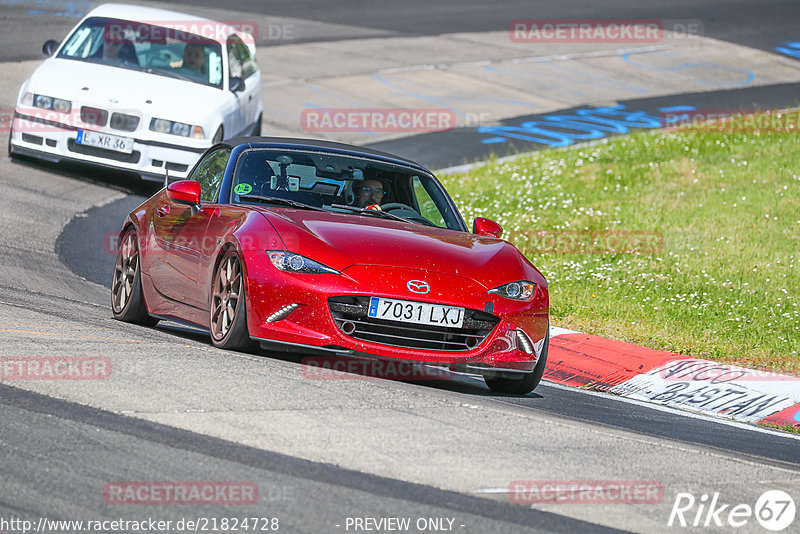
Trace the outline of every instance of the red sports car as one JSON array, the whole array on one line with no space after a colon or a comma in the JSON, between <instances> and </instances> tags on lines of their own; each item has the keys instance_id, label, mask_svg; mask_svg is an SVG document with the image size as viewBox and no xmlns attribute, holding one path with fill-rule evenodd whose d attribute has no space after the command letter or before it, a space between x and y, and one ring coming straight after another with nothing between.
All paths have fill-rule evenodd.
<instances>
[{"instance_id":1,"label":"red sports car","mask_svg":"<svg viewBox=\"0 0 800 534\"><path fill-rule=\"evenodd\" d=\"M161 318L190 323L209 330L215 347L243 350L258 342L262 347L305 351L339 357L364 356L416 362L482 375L492 391L524 394L536 388L543 374L548 348L548 290L545 278L512 244L500 239L502 228L489 219L477 218L470 233L452 200L432 173L416 163L384 153L338 143L261 137L228 140L209 149L184 180L171 183L128 215L121 230L112 288L112 311L117 319L151 326Z\"/></svg>"}]
</instances>

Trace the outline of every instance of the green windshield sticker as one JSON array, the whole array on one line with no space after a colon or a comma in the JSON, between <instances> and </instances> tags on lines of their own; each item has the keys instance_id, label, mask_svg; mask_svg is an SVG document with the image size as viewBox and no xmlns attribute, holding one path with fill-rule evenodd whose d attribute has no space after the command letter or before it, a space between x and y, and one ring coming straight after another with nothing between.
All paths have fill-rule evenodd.
<instances>
[{"instance_id":1,"label":"green windshield sticker","mask_svg":"<svg viewBox=\"0 0 800 534\"><path fill-rule=\"evenodd\" d=\"M245 183L241 183L236 186L234 190L236 194L241 195L245 195L249 194L252 190L252 186L249 184Z\"/></svg>"}]
</instances>

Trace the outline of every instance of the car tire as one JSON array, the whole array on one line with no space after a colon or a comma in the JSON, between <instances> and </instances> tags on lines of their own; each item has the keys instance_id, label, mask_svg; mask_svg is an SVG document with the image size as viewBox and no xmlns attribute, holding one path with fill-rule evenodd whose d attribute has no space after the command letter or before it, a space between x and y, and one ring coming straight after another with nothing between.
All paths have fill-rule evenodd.
<instances>
[{"instance_id":1,"label":"car tire","mask_svg":"<svg viewBox=\"0 0 800 534\"><path fill-rule=\"evenodd\" d=\"M263 114L259 114L255 122L251 136L252 135L253 136L258 136L257 137L262 135L262 124Z\"/></svg>"},{"instance_id":2,"label":"car tire","mask_svg":"<svg viewBox=\"0 0 800 534\"><path fill-rule=\"evenodd\" d=\"M209 329L211 333L212 342L216 347L229 350L247 351L252 349L254 345L250 338L247 323L245 288L246 287L240 258L234 250L229 250L223 256L214 274L212 284L209 311ZM236 297L234 304L230 304L232 295Z\"/></svg>"},{"instance_id":3,"label":"car tire","mask_svg":"<svg viewBox=\"0 0 800 534\"><path fill-rule=\"evenodd\" d=\"M548 326L541 355L534 370L521 378L515 378L493 377L484 376L484 380L487 386L496 393L524 395L533 391L539 384L543 376L546 365L547 356L549 349L549 321Z\"/></svg>"},{"instance_id":4,"label":"car tire","mask_svg":"<svg viewBox=\"0 0 800 534\"><path fill-rule=\"evenodd\" d=\"M148 326L153 326L158 323L158 319L150 316L148 313L141 283L140 258L138 246L138 234L133 228L129 228L118 241L118 248L112 283L112 295L111 302L113 315L115 319L126 322Z\"/></svg>"},{"instance_id":5,"label":"car tire","mask_svg":"<svg viewBox=\"0 0 800 534\"><path fill-rule=\"evenodd\" d=\"M13 147L12 145L13 129L13 125L9 127L8 141L8 145L7 149L8 153L8 157L10 158L14 157ZM12 124L13 122L13 116L12 118Z\"/></svg>"}]
</instances>

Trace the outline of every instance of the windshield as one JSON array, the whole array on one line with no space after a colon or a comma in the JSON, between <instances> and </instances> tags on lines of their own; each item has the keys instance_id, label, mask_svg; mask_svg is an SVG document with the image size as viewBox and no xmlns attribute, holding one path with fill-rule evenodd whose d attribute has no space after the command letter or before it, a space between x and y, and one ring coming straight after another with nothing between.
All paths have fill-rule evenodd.
<instances>
[{"instance_id":1,"label":"windshield","mask_svg":"<svg viewBox=\"0 0 800 534\"><path fill-rule=\"evenodd\" d=\"M463 224L444 191L432 176L407 167L362 158L307 152L261 149L253 149L241 153L236 165L232 193L232 202L239 204L270 204L300 207L311 207L333 212L352 213L369 217L380 217L463 231Z\"/></svg>"},{"instance_id":2,"label":"windshield","mask_svg":"<svg viewBox=\"0 0 800 534\"><path fill-rule=\"evenodd\" d=\"M83 22L70 36L59 52L58 57L105 64L116 67L143 71L154 74L182 79L222 89L222 61L221 44L203 37L182 31L148 23L98 17L92 17Z\"/></svg>"}]
</instances>

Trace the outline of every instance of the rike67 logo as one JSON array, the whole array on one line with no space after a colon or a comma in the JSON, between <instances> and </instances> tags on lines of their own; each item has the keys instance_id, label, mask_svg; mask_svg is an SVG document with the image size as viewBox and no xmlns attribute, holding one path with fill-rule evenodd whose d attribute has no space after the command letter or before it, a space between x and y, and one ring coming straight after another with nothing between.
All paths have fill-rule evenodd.
<instances>
[{"instance_id":1,"label":"rike67 logo","mask_svg":"<svg viewBox=\"0 0 800 534\"><path fill-rule=\"evenodd\" d=\"M769 490L762 494L757 500L754 506L747 504L723 504L720 500L720 494L716 492L712 495L704 494L698 499L692 493L678 493L667 524L670 527L719 527L740 528L749 524L753 518L765 529L775 532L783 531L793 524L796 513L796 506L792 497L786 492L779 490Z\"/></svg>"}]
</instances>

